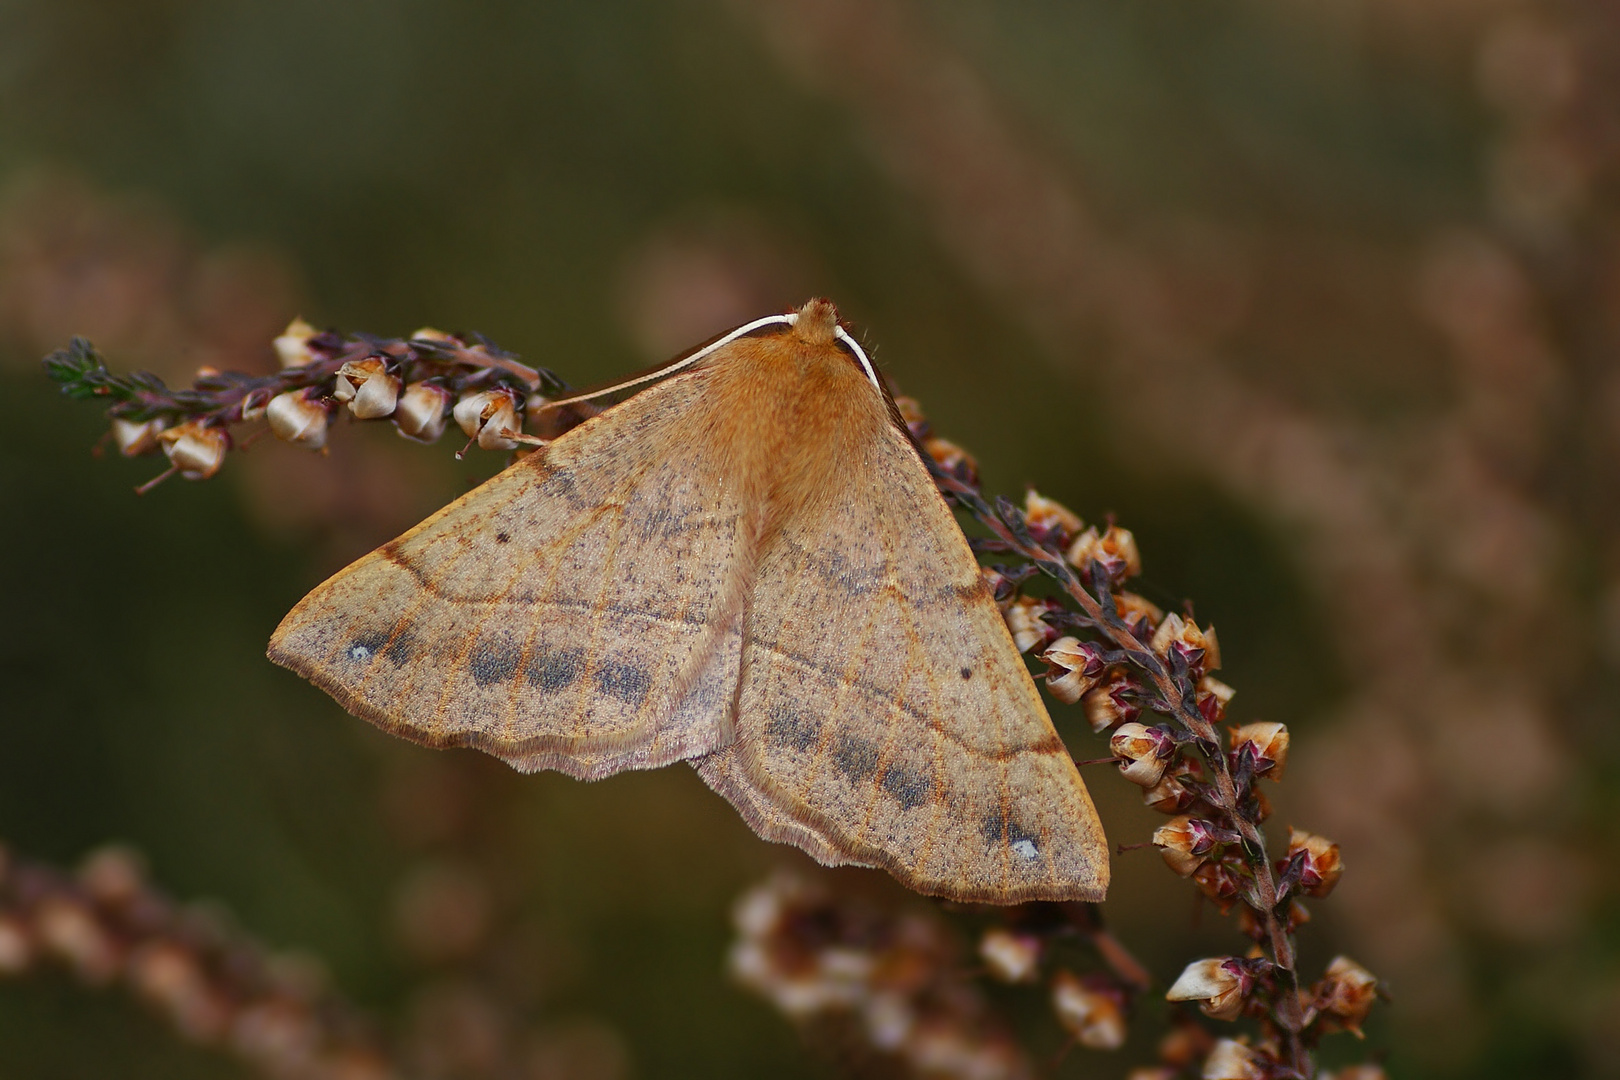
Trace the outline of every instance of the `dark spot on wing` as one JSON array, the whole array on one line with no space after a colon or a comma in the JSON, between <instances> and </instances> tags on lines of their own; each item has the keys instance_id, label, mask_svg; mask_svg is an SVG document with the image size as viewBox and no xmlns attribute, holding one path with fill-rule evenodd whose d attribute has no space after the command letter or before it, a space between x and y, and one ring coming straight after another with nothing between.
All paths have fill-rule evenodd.
<instances>
[{"instance_id":1,"label":"dark spot on wing","mask_svg":"<svg viewBox=\"0 0 1620 1080\"><path fill-rule=\"evenodd\" d=\"M367 663L372 660L388 641L389 634L385 631L369 631L353 636L345 648L345 658L354 662Z\"/></svg>"},{"instance_id":2,"label":"dark spot on wing","mask_svg":"<svg viewBox=\"0 0 1620 1080\"><path fill-rule=\"evenodd\" d=\"M931 798L933 785L930 779L916 770L900 764L891 764L882 781L882 788L901 805L902 809L909 810L924 804Z\"/></svg>"},{"instance_id":3,"label":"dark spot on wing","mask_svg":"<svg viewBox=\"0 0 1620 1080\"><path fill-rule=\"evenodd\" d=\"M497 543L502 544L509 543L511 538L509 534L503 531L497 533L495 538Z\"/></svg>"},{"instance_id":4,"label":"dark spot on wing","mask_svg":"<svg viewBox=\"0 0 1620 1080\"><path fill-rule=\"evenodd\" d=\"M481 687L510 679L516 671L520 658L519 650L507 644L495 642L480 642L474 646L468 664L472 676Z\"/></svg>"},{"instance_id":5,"label":"dark spot on wing","mask_svg":"<svg viewBox=\"0 0 1620 1080\"><path fill-rule=\"evenodd\" d=\"M960 669L960 675L962 679L967 680L972 677L972 668L965 666Z\"/></svg>"},{"instance_id":6,"label":"dark spot on wing","mask_svg":"<svg viewBox=\"0 0 1620 1080\"><path fill-rule=\"evenodd\" d=\"M651 680L644 668L622 661L609 660L602 663L596 672L595 679L598 688L602 693L616 697L634 706L641 704L650 689Z\"/></svg>"},{"instance_id":7,"label":"dark spot on wing","mask_svg":"<svg viewBox=\"0 0 1620 1080\"><path fill-rule=\"evenodd\" d=\"M835 767L853 781L864 781L876 771L879 760L879 753L875 745L864 738L847 734L839 737L833 751L833 762Z\"/></svg>"},{"instance_id":8,"label":"dark spot on wing","mask_svg":"<svg viewBox=\"0 0 1620 1080\"><path fill-rule=\"evenodd\" d=\"M584 651L576 648L557 650L532 657L527 667L526 678L531 685L545 692L555 692L566 688L578 679L583 668Z\"/></svg>"},{"instance_id":9,"label":"dark spot on wing","mask_svg":"<svg viewBox=\"0 0 1620 1080\"><path fill-rule=\"evenodd\" d=\"M397 667L401 667L416 654L417 641L415 635L407 630L399 633L384 647L383 655Z\"/></svg>"},{"instance_id":10,"label":"dark spot on wing","mask_svg":"<svg viewBox=\"0 0 1620 1080\"><path fill-rule=\"evenodd\" d=\"M1008 817L1003 809L998 808L986 815L982 825L982 831L986 839L994 843L1017 844L1024 841L1033 842L1038 840L1038 834L1030 832Z\"/></svg>"},{"instance_id":11,"label":"dark spot on wing","mask_svg":"<svg viewBox=\"0 0 1620 1080\"><path fill-rule=\"evenodd\" d=\"M772 704L765 734L771 742L803 752L819 743L821 723L819 718L783 703Z\"/></svg>"}]
</instances>

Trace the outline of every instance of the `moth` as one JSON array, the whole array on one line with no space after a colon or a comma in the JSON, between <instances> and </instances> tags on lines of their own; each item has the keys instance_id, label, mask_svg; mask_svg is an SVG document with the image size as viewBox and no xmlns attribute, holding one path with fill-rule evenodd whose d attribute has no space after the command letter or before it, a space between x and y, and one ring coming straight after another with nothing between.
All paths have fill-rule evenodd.
<instances>
[{"instance_id":1,"label":"moth","mask_svg":"<svg viewBox=\"0 0 1620 1080\"><path fill-rule=\"evenodd\" d=\"M526 772L550 768L585 780L685 761L765 839L794 844L823 864L882 867L914 891L966 901L1101 900L1109 881L1108 847L1089 795L1051 721L966 541L868 358L826 300L813 300L795 312L752 321L664 369L664 377L557 438L321 584L288 614L272 636L268 657L319 685L354 715L427 746L475 746Z\"/></svg>"}]
</instances>

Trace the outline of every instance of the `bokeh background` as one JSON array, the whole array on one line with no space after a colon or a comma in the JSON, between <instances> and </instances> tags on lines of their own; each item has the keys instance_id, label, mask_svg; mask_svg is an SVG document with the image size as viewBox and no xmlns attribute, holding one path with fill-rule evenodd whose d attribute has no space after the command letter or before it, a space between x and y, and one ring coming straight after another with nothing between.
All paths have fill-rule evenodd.
<instances>
[{"instance_id":1,"label":"bokeh background","mask_svg":"<svg viewBox=\"0 0 1620 1080\"><path fill-rule=\"evenodd\" d=\"M479 0L5 0L0 5L0 735L0 838L17 851L69 865L109 840L133 845L165 891L207 901L266 942L318 962L336 989L408 1039L509 1047L531 1077L827 1076L784 1019L727 980L728 908L737 892L798 854L760 842L685 768L585 784L390 741L262 657L269 630L306 588L499 467L493 456L407 445L381 424L340 430L324 459L266 440L208 482L130 493L156 466L92 456L99 416L56 396L37 359L84 333L122 369L145 367L181 382L199 365L269 370L269 338L299 312L319 325L397 335L425 324L476 331L581 385L644 366L730 325L818 294L832 297L943 434L977 453L992 491L1034 484L1092 521L1111 511L1138 534L1155 600L1190 599L1220 630L1237 717L1287 721L1296 742L1277 817L1339 840L1349 872L1302 936L1308 970L1344 950L1388 980L1395 999L1368 1031L1393 1076L1620 1076L1620 923L1614 867L1619 646L1620 235L1614 182L1620 123L1620 11L1599 0L1232 0L1228 4L1041 0L609 0L588 4ZM230 1057L192 1048L127 998L43 974L0 985L0 1078L248 1076ZM1190 957L1233 950L1235 935L1146 851L1117 858L1112 928L1165 981ZM1141 842L1155 823L1123 782L1092 780L1113 840ZM1147 1018L1123 1057L1071 1055L1062 1075L1118 1075L1152 1047ZM1054 713L1078 757L1105 754L1074 709ZM1034 1017L1046 1007L1034 991L1006 1002ZM482 1074L437 1050L446 1076Z\"/></svg>"}]
</instances>

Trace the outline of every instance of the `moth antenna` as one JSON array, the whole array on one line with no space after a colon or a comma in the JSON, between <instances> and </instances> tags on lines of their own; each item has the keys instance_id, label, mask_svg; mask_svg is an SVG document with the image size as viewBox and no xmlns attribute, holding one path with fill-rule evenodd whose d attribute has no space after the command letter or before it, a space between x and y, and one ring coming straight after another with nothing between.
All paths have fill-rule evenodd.
<instances>
[{"instance_id":1,"label":"moth antenna","mask_svg":"<svg viewBox=\"0 0 1620 1080\"><path fill-rule=\"evenodd\" d=\"M535 411L586 401L625 389L663 378L694 364L733 341L768 325L794 325L798 319L797 312L763 317L742 325L701 348L649 373L587 393L553 401L546 401L535 407Z\"/></svg>"}]
</instances>

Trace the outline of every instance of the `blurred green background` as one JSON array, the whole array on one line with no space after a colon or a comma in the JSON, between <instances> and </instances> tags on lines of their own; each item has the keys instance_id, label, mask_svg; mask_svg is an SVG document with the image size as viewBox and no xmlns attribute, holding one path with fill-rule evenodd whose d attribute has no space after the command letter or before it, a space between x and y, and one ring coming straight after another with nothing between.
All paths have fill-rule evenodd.
<instances>
[{"instance_id":1,"label":"blurred green background","mask_svg":"<svg viewBox=\"0 0 1620 1080\"><path fill-rule=\"evenodd\" d=\"M685 767L585 784L393 742L262 657L269 630L306 589L499 467L493 455L408 446L381 426L337 430L329 459L264 441L208 482L130 494L157 466L89 455L103 424L40 377L38 356L84 333L121 369L270 368L269 339L291 318L393 336L424 324L477 331L580 386L646 365L741 320L826 294L945 435L978 455L991 491L1035 486L1094 521L1111 512L1139 536L1153 600L1190 599L1220 629L1237 716L1289 722L1297 753L1276 817L1341 841L1349 873L1301 936L1309 971L1347 951L1389 980L1396 998L1347 1055L1386 1051L1393 1076L1616 1075L1620 1066L1610 779L1620 622L1613 473L1620 387L1614 376L1613 37L1597 4L1243 0L1225 5L1034 0L1018 3L673 2L2 0L0 21L0 492L7 518L0 555L0 836L17 851L67 864L108 840L134 845L171 894L215 899L256 936L321 959L337 989L390 1024L405 1025L448 987L479 988L515 1030L571 1033L587 1076L826 1075L786 1022L725 977L730 901L773 866L807 861L759 840ZM220 1077L246 1074L226 1057L192 1049L121 997L38 976L0 984L0 1077ZM1147 851L1119 856L1107 913L1117 934L1166 982L1188 958L1237 949L1235 934ZM1090 782L1116 843L1142 842L1156 823L1128 786L1101 773ZM1106 752L1072 708L1053 715L1079 758ZM1126 1059L1080 1052L1062 1075L1123 1075ZM1125 1055L1146 1061L1156 1029L1152 1001ZM434 938L444 911L471 924L468 941ZM1032 1018L1046 1007L1034 992L1006 1000Z\"/></svg>"}]
</instances>

